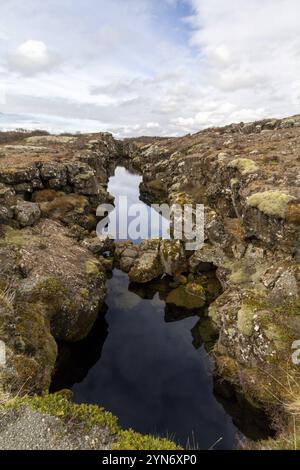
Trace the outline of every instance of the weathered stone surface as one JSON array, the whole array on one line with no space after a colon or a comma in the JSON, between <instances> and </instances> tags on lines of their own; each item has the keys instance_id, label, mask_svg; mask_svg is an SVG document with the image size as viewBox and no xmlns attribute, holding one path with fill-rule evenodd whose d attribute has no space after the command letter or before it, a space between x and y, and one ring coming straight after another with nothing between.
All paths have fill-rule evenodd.
<instances>
[{"instance_id":1,"label":"weathered stone surface","mask_svg":"<svg viewBox=\"0 0 300 470\"><path fill-rule=\"evenodd\" d=\"M134 282L143 283L149 282L163 274L163 269L159 259L158 254L154 251L149 251L141 254L129 272L129 277L130 281Z\"/></svg>"},{"instance_id":2,"label":"weathered stone surface","mask_svg":"<svg viewBox=\"0 0 300 470\"><path fill-rule=\"evenodd\" d=\"M56 345L54 339L69 341L76 341L85 337L93 326L105 293L105 278L99 261L85 248L77 244L75 240L69 236L68 230L56 222L49 220L43 220L33 227L17 230L2 226L2 238L0 238L0 260L6 271L0 274L0 297L4 299L1 336L8 345L9 351L6 374L8 386L15 387L24 386L25 390L44 390L48 388L56 357Z\"/></svg>"},{"instance_id":3,"label":"weathered stone surface","mask_svg":"<svg viewBox=\"0 0 300 470\"><path fill-rule=\"evenodd\" d=\"M160 261L162 265L164 273L174 276L176 274L186 271L187 266L186 263L185 252L182 244L179 239L174 241L172 240L162 240L160 244Z\"/></svg>"},{"instance_id":4,"label":"weathered stone surface","mask_svg":"<svg viewBox=\"0 0 300 470\"><path fill-rule=\"evenodd\" d=\"M82 242L82 246L86 247L87 248L94 254L102 254L105 252L114 250L114 245L113 240L111 240L108 236L102 235L104 236L99 236L91 238L84 239Z\"/></svg>"},{"instance_id":5,"label":"weathered stone surface","mask_svg":"<svg viewBox=\"0 0 300 470\"><path fill-rule=\"evenodd\" d=\"M143 172L147 188L147 201L157 197L155 183L152 192L150 182L159 180L167 191L165 202L181 204L192 203L205 203L205 245L188 257L188 271L197 274L214 268L223 288L223 294L209 307L209 313L219 331L218 343L214 350L217 368L222 376L236 385L255 401L274 406L274 395L286 403L289 398L280 383L285 384L288 376L298 397L299 380L296 369L291 360L292 341L299 339L299 268L300 264L299 227L300 220L299 131L300 116L289 119L261 121L209 129L180 138L145 141L144 146L139 142L141 154L134 157L134 166ZM187 285L182 285L178 287L181 293Z\"/></svg>"},{"instance_id":6,"label":"weathered stone surface","mask_svg":"<svg viewBox=\"0 0 300 470\"><path fill-rule=\"evenodd\" d=\"M41 215L41 211L38 204L26 201L19 201L14 208L15 217L18 222L19 222L21 227L24 227L34 225L39 219Z\"/></svg>"}]
</instances>

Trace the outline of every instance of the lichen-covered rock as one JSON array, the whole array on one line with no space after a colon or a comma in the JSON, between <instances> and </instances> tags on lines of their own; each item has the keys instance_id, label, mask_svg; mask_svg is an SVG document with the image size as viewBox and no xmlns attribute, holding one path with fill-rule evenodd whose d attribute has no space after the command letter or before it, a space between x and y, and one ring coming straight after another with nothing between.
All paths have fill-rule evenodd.
<instances>
[{"instance_id":1,"label":"lichen-covered rock","mask_svg":"<svg viewBox=\"0 0 300 470\"><path fill-rule=\"evenodd\" d=\"M55 221L48 219L40 222L32 228L17 230L7 226L2 226L0 242L0 260L5 269L0 275L0 292L5 300L5 313L2 317L2 329L5 333L4 339L8 348L8 360L5 374L7 387L17 387L24 386L25 390L46 390L49 386L56 358L56 345L54 340L77 341L85 337L93 326L105 294L105 278L100 262L92 255L88 249L81 246L70 236L68 230Z\"/></svg>"},{"instance_id":2,"label":"lichen-covered rock","mask_svg":"<svg viewBox=\"0 0 300 470\"><path fill-rule=\"evenodd\" d=\"M133 266L129 272L129 278L131 282L144 283L152 281L164 273L163 269L159 259L158 253L154 251L149 251L141 254L138 259L134 262Z\"/></svg>"},{"instance_id":3,"label":"lichen-covered rock","mask_svg":"<svg viewBox=\"0 0 300 470\"><path fill-rule=\"evenodd\" d=\"M160 244L160 261L162 265L164 272L168 274L173 276L176 274L186 271L186 261L184 248L182 243L178 240L162 240Z\"/></svg>"},{"instance_id":4,"label":"lichen-covered rock","mask_svg":"<svg viewBox=\"0 0 300 470\"><path fill-rule=\"evenodd\" d=\"M14 208L15 217L16 219L19 223L21 227L25 227L34 225L40 218L41 216L41 212L40 208L38 204L26 201L19 201Z\"/></svg>"},{"instance_id":5,"label":"lichen-covered rock","mask_svg":"<svg viewBox=\"0 0 300 470\"><path fill-rule=\"evenodd\" d=\"M256 172L260 170L258 166L253 160L244 158L238 158L231 161L228 166L231 168L237 169L243 176L245 176Z\"/></svg>"},{"instance_id":6,"label":"lichen-covered rock","mask_svg":"<svg viewBox=\"0 0 300 470\"><path fill-rule=\"evenodd\" d=\"M112 239L107 236L104 235L100 236L98 235L97 237L89 238L84 239L82 242L82 246L86 247L87 248L94 254L102 254L106 252L110 252L114 250L114 243Z\"/></svg>"},{"instance_id":7,"label":"lichen-covered rock","mask_svg":"<svg viewBox=\"0 0 300 470\"><path fill-rule=\"evenodd\" d=\"M46 184L51 188L56 189L61 189L65 187L67 183L67 170L66 166L57 162L46 162L41 165L40 169L40 173L41 177Z\"/></svg>"},{"instance_id":8,"label":"lichen-covered rock","mask_svg":"<svg viewBox=\"0 0 300 470\"><path fill-rule=\"evenodd\" d=\"M247 204L252 207L258 208L260 211L269 216L272 216L276 218L285 219L287 215L288 211L288 206L291 201L296 199L292 196L276 190L261 192L251 195L247 200Z\"/></svg>"}]
</instances>

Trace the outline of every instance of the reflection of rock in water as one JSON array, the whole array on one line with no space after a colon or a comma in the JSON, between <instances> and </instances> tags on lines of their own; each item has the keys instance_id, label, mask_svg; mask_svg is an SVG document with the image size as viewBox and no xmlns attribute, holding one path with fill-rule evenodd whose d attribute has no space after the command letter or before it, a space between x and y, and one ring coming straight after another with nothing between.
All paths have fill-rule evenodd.
<instances>
[{"instance_id":1,"label":"reflection of rock in water","mask_svg":"<svg viewBox=\"0 0 300 470\"><path fill-rule=\"evenodd\" d=\"M176 305L172 304L166 304L165 307L165 315L164 319L166 323L174 322L175 321L179 321L189 317L201 315L204 310L202 309L194 309L194 310L181 307L177 307Z\"/></svg>"},{"instance_id":2,"label":"reflection of rock in water","mask_svg":"<svg viewBox=\"0 0 300 470\"><path fill-rule=\"evenodd\" d=\"M56 371L52 381L50 391L53 392L72 387L76 383L80 383L86 376L91 368L97 363L101 356L103 346L108 334L108 325L105 319L105 314L108 307L104 306L99 314L99 317L89 335L82 341L75 343L70 343L62 342L58 344L58 357L56 365Z\"/></svg>"},{"instance_id":3,"label":"reflection of rock in water","mask_svg":"<svg viewBox=\"0 0 300 470\"><path fill-rule=\"evenodd\" d=\"M202 345L208 353L213 349L213 348L218 338L218 333L212 322L209 317L199 318L199 320L194 327L193 327L191 331L193 339L193 346L198 350Z\"/></svg>"},{"instance_id":4,"label":"reflection of rock in water","mask_svg":"<svg viewBox=\"0 0 300 470\"><path fill-rule=\"evenodd\" d=\"M219 378L214 377L214 394L216 398L222 405L225 410L232 418L235 425L245 437L254 440L266 439L275 435L275 431L272 428L272 424L263 409L255 406L248 401L240 394L236 391L233 385Z\"/></svg>"},{"instance_id":5,"label":"reflection of rock in water","mask_svg":"<svg viewBox=\"0 0 300 470\"><path fill-rule=\"evenodd\" d=\"M164 277L154 280L148 283L142 284L134 283L130 283L128 288L130 292L134 293L143 299L152 300L158 292L160 300L165 300L168 294L172 289L169 284L170 284L170 279L168 276L164 276Z\"/></svg>"}]
</instances>

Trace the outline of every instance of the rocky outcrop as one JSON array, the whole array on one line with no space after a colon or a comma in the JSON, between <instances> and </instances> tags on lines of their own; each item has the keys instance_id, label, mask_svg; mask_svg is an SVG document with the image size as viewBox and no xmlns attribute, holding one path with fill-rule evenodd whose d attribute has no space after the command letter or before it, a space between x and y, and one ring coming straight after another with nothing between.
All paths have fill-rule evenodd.
<instances>
[{"instance_id":1,"label":"rocky outcrop","mask_svg":"<svg viewBox=\"0 0 300 470\"><path fill-rule=\"evenodd\" d=\"M80 136L54 136L38 134L29 136L16 134L16 143L13 132L0 148L0 311L0 339L6 343L7 366L1 370L1 386L10 394L22 389L22 393L48 391L55 365L57 353L56 341L61 340L72 342L81 340L89 333L96 319L105 295L105 272L112 268L112 263L101 255L112 248L112 241L94 239L92 233L97 224L96 207L103 202L110 202L112 198L106 191L109 166L116 160L124 156L123 146L109 134L99 134Z\"/></svg>"},{"instance_id":2,"label":"rocky outcrop","mask_svg":"<svg viewBox=\"0 0 300 470\"><path fill-rule=\"evenodd\" d=\"M287 119L269 120L210 129L186 137L166 139L140 146L140 155L133 158L133 163L144 175L143 193L145 200L161 202L161 192L156 188L164 188L166 192L165 203L205 203L205 245L188 257L187 272L197 274L208 269L215 269L224 293L210 306L209 314L219 331L219 339L213 351L220 375L231 381L251 400L267 408L278 407L278 402L288 402L293 394L298 394L298 369L292 360L293 342L299 340L300 288L300 195L299 154L300 116ZM288 379L292 392L288 393L284 385Z\"/></svg>"},{"instance_id":3,"label":"rocky outcrop","mask_svg":"<svg viewBox=\"0 0 300 470\"><path fill-rule=\"evenodd\" d=\"M20 230L13 229L9 226L3 227L0 242L1 276L1 307L3 314L1 318L1 337L7 347L7 367L4 373L5 379L9 386L15 389L22 386L29 390L41 391L48 389L56 359L56 340L75 341L82 339L88 334L96 319L105 294L105 278L99 261L90 253L88 249L78 245L70 236L68 230L55 221L43 220L33 227Z\"/></svg>"}]
</instances>

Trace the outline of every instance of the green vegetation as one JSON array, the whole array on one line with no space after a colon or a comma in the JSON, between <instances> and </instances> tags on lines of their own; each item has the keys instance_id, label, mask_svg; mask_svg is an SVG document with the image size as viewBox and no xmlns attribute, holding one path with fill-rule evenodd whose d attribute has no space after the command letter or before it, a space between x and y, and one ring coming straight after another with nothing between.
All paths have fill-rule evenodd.
<instances>
[{"instance_id":1,"label":"green vegetation","mask_svg":"<svg viewBox=\"0 0 300 470\"><path fill-rule=\"evenodd\" d=\"M45 394L41 396L36 395L32 397L28 396L14 398L8 401L4 404L0 402L0 407L6 409L19 409L23 407L28 407L35 411L44 414L49 414L66 421L83 424L87 429L97 426L103 427L108 429L113 439L113 449L118 450L180 450L180 447L170 440L149 435L143 435L132 430L123 430L119 427L117 418L109 412L95 405L81 404L76 404L70 401L70 396L69 391L64 391L54 394Z\"/></svg>"},{"instance_id":2,"label":"green vegetation","mask_svg":"<svg viewBox=\"0 0 300 470\"><path fill-rule=\"evenodd\" d=\"M277 218L285 219L287 215L288 208L288 204L294 199L294 197L281 192L276 190L272 190L253 194L247 200L247 204L252 207L258 208L260 211L269 216L273 216Z\"/></svg>"},{"instance_id":3,"label":"green vegetation","mask_svg":"<svg viewBox=\"0 0 300 470\"><path fill-rule=\"evenodd\" d=\"M244 158L237 158L229 163L228 166L231 168L237 169L243 176L257 172L259 168L255 162L253 160Z\"/></svg>"},{"instance_id":4,"label":"green vegetation","mask_svg":"<svg viewBox=\"0 0 300 470\"><path fill-rule=\"evenodd\" d=\"M238 312L238 316L237 327L240 332L241 333L246 336L250 336L252 334L253 328L253 317L254 313L253 308L246 305L243 305L239 311Z\"/></svg>"}]
</instances>

